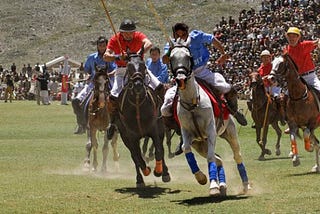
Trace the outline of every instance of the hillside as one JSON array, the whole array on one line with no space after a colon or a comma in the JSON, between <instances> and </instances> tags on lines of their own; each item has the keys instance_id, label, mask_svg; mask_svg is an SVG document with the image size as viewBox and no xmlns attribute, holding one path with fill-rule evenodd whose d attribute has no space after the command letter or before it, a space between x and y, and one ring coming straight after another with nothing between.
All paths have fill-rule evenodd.
<instances>
[{"instance_id":1,"label":"hillside","mask_svg":"<svg viewBox=\"0 0 320 214\"><path fill-rule=\"evenodd\" d=\"M105 35L109 37L113 34L101 4L100 0L52 0L48 1L36 0L0 0L0 63L7 67L15 62L20 69L23 63L35 64L37 62L43 63L56 57L66 54L79 61L84 61L87 55L95 50L94 40L100 35ZM236 1L222 0L153 0L155 6L166 26L169 33L172 25L177 22L182 21L189 24L192 29L200 29L209 32L211 32L215 24L219 22L221 16L227 17L231 15L237 19L240 10L252 7L257 8L258 1L249 1L240 0ZM145 0L107 0L107 5L116 28L117 30L120 23L123 18L130 18L138 22L137 26L139 30L144 32L152 40L154 44L161 46L165 43L164 37L158 26L154 16Z\"/></svg>"}]
</instances>

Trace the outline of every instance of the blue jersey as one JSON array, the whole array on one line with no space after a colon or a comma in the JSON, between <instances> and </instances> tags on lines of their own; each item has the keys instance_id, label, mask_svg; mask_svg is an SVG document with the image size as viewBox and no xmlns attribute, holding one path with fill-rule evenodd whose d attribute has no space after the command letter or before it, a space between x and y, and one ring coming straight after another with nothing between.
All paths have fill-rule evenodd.
<instances>
[{"instance_id":1,"label":"blue jersey","mask_svg":"<svg viewBox=\"0 0 320 214\"><path fill-rule=\"evenodd\" d=\"M90 74L90 80L94 80L93 79L95 75L95 64L101 66L107 66L107 72L110 72L116 69L117 67L115 63L113 62L105 62L101 56L99 56L98 52L94 52L96 53L93 53L88 56L84 66L84 72ZM111 81L113 82L112 78Z\"/></svg>"},{"instance_id":2,"label":"blue jersey","mask_svg":"<svg viewBox=\"0 0 320 214\"><path fill-rule=\"evenodd\" d=\"M208 34L201 31L195 30L194 30L188 34L191 39L190 46L189 46L192 57L193 57L194 65L193 69L196 69L202 66L207 65L208 60L209 62L210 55L209 51L206 45L210 44L213 42L215 37L212 34ZM169 45L167 44L164 49L165 53L169 50Z\"/></svg>"},{"instance_id":3,"label":"blue jersey","mask_svg":"<svg viewBox=\"0 0 320 214\"><path fill-rule=\"evenodd\" d=\"M167 66L167 65L163 63L161 59L158 59L155 63L154 61L153 63L151 58L148 58L146 61L146 65L149 70L156 76L161 83L167 83L169 79L168 71Z\"/></svg>"}]
</instances>

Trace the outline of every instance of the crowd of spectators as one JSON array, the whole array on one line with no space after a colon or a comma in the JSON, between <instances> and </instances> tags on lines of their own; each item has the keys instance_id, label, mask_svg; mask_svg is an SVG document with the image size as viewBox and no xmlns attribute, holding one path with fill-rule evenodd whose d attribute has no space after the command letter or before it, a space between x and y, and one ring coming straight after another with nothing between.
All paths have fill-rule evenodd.
<instances>
[{"instance_id":1,"label":"crowd of spectators","mask_svg":"<svg viewBox=\"0 0 320 214\"><path fill-rule=\"evenodd\" d=\"M248 74L252 71L256 70L260 65L260 53L267 48L275 57L283 52L283 48L286 44L285 32L291 26L299 27L302 31L302 39L313 40L319 37L320 33L320 4L318 0L262 0L259 12L252 8L249 10L241 10L237 22L231 15L228 18L222 17L219 24L214 27L213 33L223 44L231 57L223 67L216 67L213 61L219 57L217 52L211 48L211 57L209 65L214 70L223 73L227 81L233 84L239 90L240 97L245 98L249 91L249 81ZM35 84L37 77L42 73L48 77L48 89L53 100L61 89L61 74L57 72L46 73L46 67L40 68L39 63L32 68L29 64L22 67L21 72L18 72L15 64L13 63L10 70L5 70L0 64L0 99L4 99L5 95L6 79L9 75L14 83L14 93L15 99L34 99L36 95L36 89ZM319 52L314 51L313 58L318 70L320 63ZM70 80L75 77L75 73L71 73ZM71 84L69 88L71 95L73 88Z\"/></svg>"},{"instance_id":2,"label":"crowd of spectators","mask_svg":"<svg viewBox=\"0 0 320 214\"><path fill-rule=\"evenodd\" d=\"M249 80L248 75L251 71L255 71L260 65L260 52L266 49L270 51L273 56L277 56L283 52L283 48L287 43L285 33L289 27L294 26L302 29L302 39L309 40L313 40L320 37L320 6L319 1L313 0L265 0L261 2L261 7L259 11L253 9L241 11L238 18L238 22L231 16L228 18L222 17L220 23L214 27L213 34L224 44L225 48L229 53L231 57L224 67L215 67L214 62L210 61L210 66L213 66L212 70L217 70L223 73L226 79L238 88L240 94L248 94L249 90L248 84ZM319 52L313 52L313 58L317 68L319 68ZM211 50L212 55L211 60L218 59L218 52Z\"/></svg>"},{"instance_id":3,"label":"crowd of spectators","mask_svg":"<svg viewBox=\"0 0 320 214\"><path fill-rule=\"evenodd\" d=\"M35 100L39 95L38 90L41 89L39 84L36 82L40 79L44 79L48 84L47 86L50 97L50 101L60 99L61 83L61 73L57 71L52 72L48 72L48 71L45 65L41 66L38 63L34 66L24 64L19 71L17 67L14 62L10 69L5 69L0 63L0 100L5 100L6 96L6 89L8 86L8 78L13 82L13 99L18 100ZM83 72L80 72L76 78L76 72L72 72L69 76L69 94L71 98L74 92L75 86L80 85L77 82L73 84L74 79L83 79ZM79 67L79 72L81 69Z\"/></svg>"}]
</instances>

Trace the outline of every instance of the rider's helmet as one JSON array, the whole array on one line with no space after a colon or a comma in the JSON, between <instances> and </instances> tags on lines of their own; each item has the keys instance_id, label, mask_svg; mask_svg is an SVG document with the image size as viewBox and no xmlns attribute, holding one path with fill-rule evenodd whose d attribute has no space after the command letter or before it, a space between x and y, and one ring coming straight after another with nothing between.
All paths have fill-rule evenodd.
<instances>
[{"instance_id":1,"label":"rider's helmet","mask_svg":"<svg viewBox=\"0 0 320 214\"><path fill-rule=\"evenodd\" d=\"M299 36L301 36L301 30L299 28L295 27L290 27L286 33L286 34L290 34L291 33L295 34Z\"/></svg>"},{"instance_id":2,"label":"rider's helmet","mask_svg":"<svg viewBox=\"0 0 320 214\"><path fill-rule=\"evenodd\" d=\"M125 21L124 19L120 25L119 31L122 32L132 32L136 31L136 27L135 23L131 20L129 19L125 19Z\"/></svg>"}]
</instances>

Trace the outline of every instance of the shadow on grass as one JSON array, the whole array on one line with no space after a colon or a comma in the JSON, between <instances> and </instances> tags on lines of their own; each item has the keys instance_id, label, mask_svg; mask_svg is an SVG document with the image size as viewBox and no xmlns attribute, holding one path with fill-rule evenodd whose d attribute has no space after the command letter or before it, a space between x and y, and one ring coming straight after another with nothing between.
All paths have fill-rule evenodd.
<instances>
[{"instance_id":1,"label":"shadow on grass","mask_svg":"<svg viewBox=\"0 0 320 214\"><path fill-rule=\"evenodd\" d=\"M267 158L261 162L266 161L280 160L287 160L292 158L290 157L270 157L272 158Z\"/></svg>"},{"instance_id":2,"label":"shadow on grass","mask_svg":"<svg viewBox=\"0 0 320 214\"><path fill-rule=\"evenodd\" d=\"M181 200L171 201L180 205L192 206L197 205L201 205L211 203L220 203L224 201L231 201L244 200L249 198L252 196L242 195L228 195L230 196L222 197L212 197L208 196L202 197L193 197L195 198Z\"/></svg>"},{"instance_id":3,"label":"shadow on grass","mask_svg":"<svg viewBox=\"0 0 320 214\"><path fill-rule=\"evenodd\" d=\"M291 174L287 175L287 177L298 177L312 175L320 175L320 173L308 171L306 172Z\"/></svg>"},{"instance_id":4,"label":"shadow on grass","mask_svg":"<svg viewBox=\"0 0 320 214\"><path fill-rule=\"evenodd\" d=\"M128 194L129 196L138 195L140 199L141 198L145 198L147 199L149 198L151 199L159 197L160 195L169 194L178 194L182 191L180 190L172 190L169 188L164 188L150 185L143 188L123 187L125 188L115 189L115 193L116 192L123 194Z\"/></svg>"}]
</instances>

